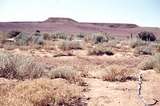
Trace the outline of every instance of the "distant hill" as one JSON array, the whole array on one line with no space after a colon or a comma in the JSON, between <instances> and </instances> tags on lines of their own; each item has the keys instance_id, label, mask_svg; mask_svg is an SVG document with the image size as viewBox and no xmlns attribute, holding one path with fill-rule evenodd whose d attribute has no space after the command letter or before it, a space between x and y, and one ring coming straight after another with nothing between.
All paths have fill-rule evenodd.
<instances>
[{"instance_id":1,"label":"distant hill","mask_svg":"<svg viewBox=\"0 0 160 106\"><path fill-rule=\"evenodd\" d=\"M4 31L6 32L12 30L19 30L27 32L34 32L35 30L39 30L43 32L62 32L77 33L81 32L85 33L94 32L105 32L110 33L114 36L129 36L132 32L133 34L133 35L138 33L138 32L146 30L147 31L151 31L157 35L160 35L160 28L150 27L141 27L135 24L131 24L115 23L95 23L79 22L69 18L68 18L50 17L44 21L30 22L29 21L23 22L0 22L0 31Z\"/></svg>"}]
</instances>

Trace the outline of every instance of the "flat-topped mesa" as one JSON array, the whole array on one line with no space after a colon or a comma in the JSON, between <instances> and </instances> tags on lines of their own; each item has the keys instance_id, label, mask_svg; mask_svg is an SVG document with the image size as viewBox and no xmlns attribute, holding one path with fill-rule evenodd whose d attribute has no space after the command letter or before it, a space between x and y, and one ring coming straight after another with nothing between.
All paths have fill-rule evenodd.
<instances>
[{"instance_id":1,"label":"flat-topped mesa","mask_svg":"<svg viewBox=\"0 0 160 106\"><path fill-rule=\"evenodd\" d=\"M134 24L124 24L118 23L116 24L110 24L109 27L114 28L133 28L140 27L138 25Z\"/></svg>"},{"instance_id":2,"label":"flat-topped mesa","mask_svg":"<svg viewBox=\"0 0 160 106\"><path fill-rule=\"evenodd\" d=\"M91 24L99 26L105 26L111 28L134 28L139 27L139 26L135 24L131 24L119 23L89 23Z\"/></svg>"},{"instance_id":3,"label":"flat-topped mesa","mask_svg":"<svg viewBox=\"0 0 160 106\"><path fill-rule=\"evenodd\" d=\"M70 18L66 18L56 17L51 17L44 21L45 22L63 22L74 23L78 23L78 22Z\"/></svg>"}]
</instances>

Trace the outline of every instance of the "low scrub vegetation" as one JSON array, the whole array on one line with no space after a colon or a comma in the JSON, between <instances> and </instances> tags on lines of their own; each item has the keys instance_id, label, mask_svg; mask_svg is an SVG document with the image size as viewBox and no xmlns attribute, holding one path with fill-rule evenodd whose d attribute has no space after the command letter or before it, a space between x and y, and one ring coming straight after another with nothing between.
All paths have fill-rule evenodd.
<instances>
[{"instance_id":1,"label":"low scrub vegetation","mask_svg":"<svg viewBox=\"0 0 160 106\"><path fill-rule=\"evenodd\" d=\"M94 33L86 35L84 39L85 39L86 42L92 42L96 44L106 42L108 42L109 38L108 34L104 33Z\"/></svg>"},{"instance_id":2,"label":"low scrub vegetation","mask_svg":"<svg viewBox=\"0 0 160 106\"><path fill-rule=\"evenodd\" d=\"M129 68L117 65L114 65L110 66L105 69L106 73L106 74L103 75L103 80L106 81L123 81L121 82L128 80L132 80L136 79L132 76L131 75L133 74L133 70L129 69Z\"/></svg>"},{"instance_id":3,"label":"low scrub vegetation","mask_svg":"<svg viewBox=\"0 0 160 106\"><path fill-rule=\"evenodd\" d=\"M72 84L67 83L67 81L60 79L55 79L53 80L41 78L41 79L28 80L15 83L10 89L5 91L6 93L0 96L0 105L3 106L85 106L85 104L81 102L82 95L80 94L81 92L81 88L75 85L70 85ZM0 86L0 91L1 89L5 90L6 89L1 88L5 86ZM11 84L8 83L10 86L12 83ZM3 84L6 85L8 84Z\"/></svg>"},{"instance_id":4,"label":"low scrub vegetation","mask_svg":"<svg viewBox=\"0 0 160 106\"><path fill-rule=\"evenodd\" d=\"M134 54L137 55L152 55L154 52L151 46L139 46L141 47L136 47L134 51Z\"/></svg>"},{"instance_id":5,"label":"low scrub vegetation","mask_svg":"<svg viewBox=\"0 0 160 106\"><path fill-rule=\"evenodd\" d=\"M31 40L33 44L43 45L44 43L44 37L40 32L38 29L33 35L32 34Z\"/></svg>"},{"instance_id":6,"label":"low scrub vegetation","mask_svg":"<svg viewBox=\"0 0 160 106\"><path fill-rule=\"evenodd\" d=\"M16 69L14 68L16 68L13 61L12 60L13 56L12 58L12 55L7 52L2 52L1 50L0 55L0 77L11 78L15 78L16 76Z\"/></svg>"},{"instance_id":7,"label":"low scrub vegetation","mask_svg":"<svg viewBox=\"0 0 160 106\"><path fill-rule=\"evenodd\" d=\"M59 32L51 34L51 38L55 40L59 39L68 40L73 40L73 35L71 34L69 34L61 32Z\"/></svg>"},{"instance_id":8,"label":"low scrub vegetation","mask_svg":"<svg viewBox=\"0 0 160 106\"><path fill-rule=\"evenodd\" d=\"M138 36L141 40L148 41L155 41L156 40L156 36L151 32L144 31L139 33L138 32Z\"/></svg>"},{"instance_id":9,"label":"low scrub vegetation","mask_svg":"<svg viewBox=\"0 0 160 106\"><path fill-rule=\"evenodd\" d=\"M48 33L43 33L44 40L51 40L51 35Z\"/></svg>"},{"instance_id":10,"label":"low scrub vegetation","mask_svg":"<svg viewBox=\"0 0 160 106\"><path fill-rule=\"evenodd\" d=\"M138 68L144 70L153 69L154 62L153 61L152 57L148 58L142 61L138 66Z\"/></svg>"},{"instance_id":11,"label":"low scrub vegetation","mask_svg":"<svg viewBox=\"0 0 160 106\"><path fill-rule=\"evenodd\" d=\"M159 42L156 46L157 53L158 51L160 54L160 45Z\"/></svg>"},{"instance_id":12,"label":"low scrub vegetation","mask_svg":"<svg viewBox=\"0 0 160 106\"><path fill-rule=\"evenodd\" d=\"M68 40L59 42L58 47L63 50L67 50L76 49L82 49L82 43L79 41L66 41Z\"/></svg>"},{"instance_id":13,"label":"low scrub vegetation","mask_svg":"<svg viewBox=\"0 0 160 106\"><path fill-rule=\"evenodd\" d=\"M110 55L114 55L114 54L111 49L112 48L106 47L105 46L98 44L100 45L97 45L94 47L88 50L88 55L99 55L97 56L101 55L105 55L103 54Z\"/></svg>"},{"instance_id":14,"label":"low scrub vegetation","mask_svg":"<svg viewBox=\"0 0 160 106\"><path fill-rule=\"evenodd\" d=\"M79 72L72 67L68 66L60 66L62 67L58 67L49 71L48 73L48 77L52 79L58 78L62 78L67 80L71 83L79 83L77 84L82 85L83 82L81 78L80 73L77 73Z\"/></svg>"},{"instance_id":15,"label":"low scrub vegetation","mask_svg":"<svg viewBox=\"0 0 160 106\"><path fill-rule=\"evenodd\" d=\"M139 39L134 39L136 40L131 40L130 43L130 47L132 48L136 48L137 47L146 45L146 42L143 41Z\"/></svg>"},{"instance_id":16,"label":"low scrub vegetation","mask_svg":"<svg viewBox=\"0 0 160 106\"><path fill-rule=\"evenodd\" d=\"M43 67L41 67L40 63L37 63L33 57L22 55L13 55L7 52L2 52L1 50L0 55L0 77L2 77L12 79L14 78L22 80L25 79L29 79L38 78L42 76L43 72Z\"/></svg>"},{"instance_id":17,"label":"low scrub vegetation","mask_svg":"<svg viewBox=\"0 0 160 106\"><path fill-rule=\"evenodd\" d=\"M42 77L46 77L51 79L62 78L67 80L71 83L80 84L78 85L83 85L84 82L83 81L81 77L79 72L73 68L68 66L64 66L55 68L50 70L45 69L45 65L39 62L39 64L33 57L24 55L13 55L7 52L2 52L1 50L0 55L0 77L11 79L25 80L26 79L33 79Z\"/></svg>"},{"instance_id":18,"label":"low scrub vegetation","mask_svg":"<svg viewBox=\"0 0 160 106\"><path fill-rule=\"evenodd\" d=\"M153 69L157 72L160 72L160 53L158 53L153 56L143 61L139 66L140 69L144 70Z\"/></svg>"},{"instance_id":19,"label":"low scrub vegetation","mask_svg":"<svg viewBox=\"0 0 160 106\"><path fill-rule=\"evenodd\" d=\"M20 46L27 45L28 45L30 40L31 40L28 34L26 33L20 33L13 39L15 39L15 43Z\"/></svg>"},{"instance_id":20,"label":"low scrub vegetation","mask_svg":"<svg viewBox=\"0 0 160 106\"><path fill-rule=\"evenodd\" d=\"M22 32L17 30L13 30L9 32L8 31L7 38L13 38L17 36L17 35L21 33Z\"/></svg>"}]
</instances>

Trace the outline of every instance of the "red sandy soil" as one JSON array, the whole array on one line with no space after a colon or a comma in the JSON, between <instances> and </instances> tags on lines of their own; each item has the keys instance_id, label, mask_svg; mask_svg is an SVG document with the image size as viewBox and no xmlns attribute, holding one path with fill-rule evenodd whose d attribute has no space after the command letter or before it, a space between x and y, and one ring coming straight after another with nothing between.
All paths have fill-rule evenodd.
<instances>
[{"instance_id":1,"label":"red sandy soil","mask_svg":"<svg viewBox=\"0 0 160 106\"><path fill-rule=\"evenodd\" d=\"M157 35L157 36L160 35L160 28L152 27L141 27L135 24L110 23L88 23L78 22L72 19L68 18L48 18L47 20L39 22L4 22L0 22L0 31L20 30L22 31L29 32L35 32L35 30L40 30L44 32L62 32L77 33L84 32L82 33L97 32L106 32L111 34L114 36L130 36L130 35L132 32L134 36L135 35L139 32L142 31L151 31Z\"/></svg>"}]
</instances>

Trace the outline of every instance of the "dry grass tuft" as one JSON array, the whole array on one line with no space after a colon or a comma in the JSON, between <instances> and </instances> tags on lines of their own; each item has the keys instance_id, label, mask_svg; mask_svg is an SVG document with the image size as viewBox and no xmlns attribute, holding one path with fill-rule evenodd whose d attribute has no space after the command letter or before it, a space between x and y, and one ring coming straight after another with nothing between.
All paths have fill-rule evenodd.
<instances>
[{"instance_id":1,"label":"dry grass tuft","mask_svg":"<svg viewBox=\"0 0 160 106\"><path fill-rule=\"evenodd\" d=\"M16 80L11 80L3 78L0 78L0 97L1 97L7 94L7 92L11 91L9 90L11 89L15 86L16 82Z\"/></svg>"},{"instance_id":2,"label":"dry grass tuft","mask_svg":"<svg viewBox=\"0 0 160 106\"><path fill-rule=\"evenodd\" d=\"M38 78L42 76L44 69L43 71L43 66L39 63L37 63L33 57L22 55L13 55L7 52L0 51L0 77L2 77L12 79L14 78L19 79L21 80L26 79Z\"/></svg>"},{"instance_id":3,"label":"dry grass tuft","mask_svg":"<svg viewBox=\"0 0 160 106\"><path fill-rule=\"evenodd\" d=\"M156 72L160 73L160 53L158 53L154 55L153 60L155 61L153 67Z\"/></svg>"},{"instance_id":4,"label":"dry grass tuft","mask_svg":"<svg viewBox=\"0 0 160 106\"><path fill-rule=\"evenodd\" d=\"M138 66L138 68L144 70L153 69L154 63L152 57L151 57L149 58L148 58L141 62Z\"/></svg>"},{"instance_id":5,"label":"dry grass tuft","mask_svg":"<svg viewBox=\"0 0 160 106\"><path fill-rule=\"evenodd\" d=\"M79 41L61 41L60 43L59 41L58 47L63 50L67 50L76 49L82 49L82 43Z\"/></svg>"},{"instance_id":6,"label":"dry grass tuft","mask_svg":"<svg viewBox=\"0 0 160 106\"><path fill-rule=\"evenodd\" d=\"M106 73L103 77L103 80L106 81L123 81L121 82L128 80L134 80L136 79L132 77L134 76L130 76L133 74L133 70L127 68L122 66L117 65L114 65L110 66L105 69Z\"/></svg>"},{"instance_id":7,"label":"dry grass tuft","mask_svg":"<svg viewBox=\"0 0 160 106\"><path fill-rule=\"evenodd\" d=\"M159 52L160 54L160 44L157 44L156 47L157 52Z\"/></svg>"},{"instance_id":8,"label":"dry grass tuft","mask_svg":"<svg viewBox=\"0 0 160 106\"><path fill-rule=\"evenodd\" d=\"M138 67L143 70L153 69L157 72L159 73L160 71L160 53L158 53L153 56L143 61Z\"/></svg>"},{"instance_id":9,"label":"dry grass tuft","mask_svg":"<svg viewBox=\"0 0 160 106\"><path fill-rule=\"evenodd\" d=\"M146 45L146 42L139 39L133 39L135 40L131 40L130 45L131 48L133 48Z\"/></svg>"},{"instance_id":10,"label":"dry grass tuft","mask_svg":"<svg viewBox=\"0 0 160 106\"><path fill-rule=\"evenodd\" d=\"M21 79L28 79L39 78L43 76L44 72L44 68L42 64L37 62L36 61L33 57L24 55L14 55L13 58L12 62L13 61L16 68L16 74L17 72L16 78Z\"/></svg>"},{"instance_id":11,"label":"dry grass tuft","mask_svg":"<svg viewBox=\"0 0 160 106\"><path fill-rule=\"evenodd\" d=\"M86 34L84 38L84 39L86 42L90 42L96 44L101 43L108 42L110 38L109 34L105 33L103 33L99 32L101 33L94 33Z\"/></svg>"},{"instance_id":12,"label":"dry grass tuft","mask_svg":"<svg viewBox=\"0 0 160 106\"><path fill-rule=\"evenodd\" d=\"M62 78L67 80L71 83L78 83L80 85L84 84L83 83L82 79L79 72L72 67L68 66L60 66L62 67L58 67L49 71L48 73L48 77L52 79L57 78Z\"/></svg>"},{"instance_id":13,"label":"dry grass tuft","mask_svg":"<svg viewBox=\"0 0 160 106\"><path fill-rule=\"evenodd\" d=\"M12 60L13 57L12 56L10 53L2 51L0 51L0 77L11 78L15 78L17 73L16 72L16 68L13 61Z\"/></svg>"},{"instance_id":14,"label":"dry grass tuft","mask_svg":"<svg viewBox=\"0 0 160 106\"><path fill-rule=\"evenodd\" d=\"M75 56L72 51L62 51L64 52L59 52L54 55L54 57L69 56Z\"/></svg>"},{"instance_id":15,"label":"dry grass tuft","mask_svg":"<svg viewBox=\"0 0 160 106\"><path fill-rule=\"evenodd\" d=\"M48 79L44 79L40 78L42 79L28 80L20 82L19 82L4 95L0 97L0 105L3 106L63 106L61 105L70 106L82 106L82 102L80 100L81 96L82 97L80 93L81 92L81 88L75 85L72 85L68 83L64 80L60 79L52 80ZM1 86L0 88L1 90Z\"/></svg>"},{"instance_id":16,"label":"dry grass tuft","mask_svg":"<svg viewBox=\"0 0 160 106\"><path fill-rule=\"evenodd\" d=\"M94 47L88 50L88 54L91 55L105 55L103 54L110 55L114 55L114 54L111 49L111 48L106 47L100 44L98 45L97 45Z\"/></svg>"},{"instance_id":17,"label":"dry grass tuft","mask_svg":"<svg viewBox=\"0 0 160 106\"><path fill-rule=\"evenodd\" d=\"M139 46L141 47L136 47L134 51L134 54L137 55L152 55L154 52L152 47L150 46Z\"/></svg>"}]
</instances>

